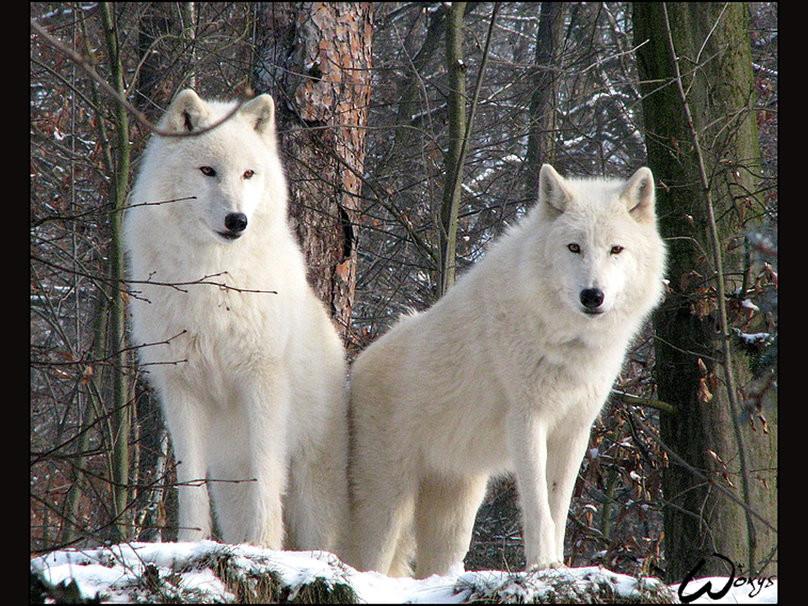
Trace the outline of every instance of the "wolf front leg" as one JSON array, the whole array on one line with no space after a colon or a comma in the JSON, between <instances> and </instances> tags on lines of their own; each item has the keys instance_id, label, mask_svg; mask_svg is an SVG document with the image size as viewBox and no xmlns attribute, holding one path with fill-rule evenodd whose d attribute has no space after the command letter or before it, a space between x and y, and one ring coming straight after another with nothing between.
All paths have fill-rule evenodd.
<instances>
[{"instance_id":1,"label":"wolf front leg","mask_svg":"<svg viewBox=\"0 0 808 606\"><path fill-rule=\"evenodd\" d=\"M512 411L507 419L508 444L514 466L523 517L523 526L527 568L547 568L561 565L556 544L556 532L549 502L549 493L547 479L547 427L531 412Z\"/></svg>"},{"instance_id":2,"label":"wolf front leg","mask_svg":"<svg viewBox=\"0 0 808 606\"><path fill-rule=\"evenodd\" d=\"M589 439L591 427L591 423L584 425L570 425L568 430L562 431L558 428L565 426L561 422L550 436L548 443L548 475L550 495L550 505L556 532L556 558L563 563L564 557L564 540L567 517L573 490L577 476Z\"/></svg>"},{"instance_id":3,"label":"wolf front leg","mask_svg":"<svg viewBox=\"0 0 808 606\"><path fill-rule=\"evenodd\" d=\"M238 544L247 540L250 526L255 515L250 504L255 491L256 477L252 464L253 458L253 446L250 439L251 427L244 406L237 406L230 404L230 409L223 409L211 419L211 439L208 445L210 457L209 474L209 488L221 538L224 543Z\"/></svg>"},{"instance_id":4,"label":"wolf front leg","mask_svg":"<svg viewBox=\"0 0 808 606\"><path fill-rule=\"evenodd\" d=\"M207 409L180 386L155 381L160 393L165 420L171 437L177 467L178 513L178 541L196 541L211 537L210 506L206 483L207 463L205 456L209 433L209 421Z\"/></svg>"},{"instance_id":5,"label":"wolf front leg","mask_svg":"<svg viewBox=\"0 0 808 606\"><path fill-rule=\"evenodd\" d=\"M274 371L242 390L239 405L243 405L246 413L250 457L249 466L250 477L254 478L240 512L245 518L245 534L242 540L256 545L281 550L284 536L282 509L282 496L286 489L288 468L287 439L287 426L290 406L292 405L288 377L284 372Z\"/></svg>"}]
</instances>

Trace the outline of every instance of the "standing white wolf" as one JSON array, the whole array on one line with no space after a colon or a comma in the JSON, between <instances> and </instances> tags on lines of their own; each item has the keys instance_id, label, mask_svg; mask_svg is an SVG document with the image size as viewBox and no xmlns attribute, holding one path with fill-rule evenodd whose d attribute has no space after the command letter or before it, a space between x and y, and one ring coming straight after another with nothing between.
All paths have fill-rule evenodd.
<instances>
[{"instance_id":1,"label":"standing white wolf","mask_svg":"<svg viewBox=\"0 0 808 606\"><path fill-rule=\"evenodd\" d=\"M352 564L361 569L397 575L407 574L411 540L408 532L414 516L417 577L446 574L462 566L476 514L491 474L514 471L521 500L527 567L559 566L563 561L565 525L573 487L592 426L621 367L629 342L661 297L666 248L656 229L654 179L649 168L641 168L628 180L564 179L548 164L540 171L538 204L428 311L406 317L359 356L352 368L350 409L352 440L349 474L352 490Z\"/></svg>"},{"instance_id":2,"label":"standing white wolf","mask_svg":"<svg viewBox=\"0 0 808 606\"><path fill-rule=\"evenodd\" d=\"M192 137L153 136L146 149L125 217L125 240L136 297L131 299L133 341L139 348L140 359L160 399L178 463L180 540L197 540L211 535L208 483L223 541L230 543L248 542L266 547L334 550L347 519L347 408L344 348L325 310L307 282L303 255L288 225L286 184L276 147L273 100L265 94L249 101L221 125ZM159 123L160 130L192 134L223 119L237 106L235 102L202 101L191 89L179 93Z\"/></svg>"}]
</instances>

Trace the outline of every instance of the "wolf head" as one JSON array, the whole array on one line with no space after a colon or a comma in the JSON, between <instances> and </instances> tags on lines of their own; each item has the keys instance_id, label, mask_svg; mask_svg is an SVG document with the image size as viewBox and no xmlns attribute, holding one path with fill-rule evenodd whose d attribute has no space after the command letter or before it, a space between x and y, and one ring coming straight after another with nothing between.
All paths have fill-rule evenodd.
<instances>
[{"instance_id":1,"label":"wolf head","mask_svg":"<svg viewBox=\"0 0 808 606\"><path fill-rule=\"evenodd\" d=\"M179 92L158 124L161 130L185 136L153 136L143 158L143 166L133 192L132 204L169 201L146 208L140 219L178 228L177 237L205 242L215 246L228 246L240 238L249 239L258 213L271 213L285 217L285 184L276 150L273 100L268 94L262 94L238 107L236 102L204 101L191 89ZM177 202L170 202L181 198L194 198ZM213 129L204 130L219 122Z\"/></svg>"},{"instance_id":2,"label":"wolf head","mask_svg":"<svg viewBox=\"0 0 808 606\"><path fill-rule=\"evenodd\" d=\"M538 213L541 255L537 262L545 264L543 287L554 292L568 312L590 318L623 316L636 312L641 316L648 312L660 299L665 259L664 244L657 231L655 209L655 193L653 175L647 167L640 168L627 181L614 179L565 179L546 163L540 170Z\"/></svg>"}]
</instances>

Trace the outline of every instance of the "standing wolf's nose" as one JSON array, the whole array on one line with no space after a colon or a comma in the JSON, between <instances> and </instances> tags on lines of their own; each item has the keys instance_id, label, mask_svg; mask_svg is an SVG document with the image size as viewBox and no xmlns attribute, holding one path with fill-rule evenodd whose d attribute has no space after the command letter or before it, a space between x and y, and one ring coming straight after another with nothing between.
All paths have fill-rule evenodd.
<instances>
[{"instance_id":1,"label":"standing wolf's nose","mask_svg":"<svg viewBox=\"0 0 808 606\"><path fill-rule=\"evenodd\" d=\"M246 229L248 221L246 215L242 213L228 213L225 218L225 225L227 229L233 232L240 232Z\"/></svg>"},{"instance_id":2,"label":"standing wolf's nose","mask_svg":"<svg viewBox=\"0 0 808 606\"><path fill-rule=\"evenodd\" d=\"M588 309L594 309L600 306L603 302L604 298L604 293L599 289L594 288L581 291L580 298L581 303Z\"/></svg>"}]
</instances>

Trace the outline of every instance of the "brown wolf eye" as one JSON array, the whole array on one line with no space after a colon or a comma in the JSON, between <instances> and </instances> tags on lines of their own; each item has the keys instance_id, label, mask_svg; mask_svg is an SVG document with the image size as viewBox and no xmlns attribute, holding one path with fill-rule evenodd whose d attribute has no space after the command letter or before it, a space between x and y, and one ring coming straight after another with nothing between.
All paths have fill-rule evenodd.
<instances>
[{"instance_id":1,"label":"brown wolf eye","mask_svg":"<svg viewBox=\"0 0 808 606\"><path fill-rule=\"evenodd\" d=\"M249 179L255 174L253 170L248 170L244 172L243 176L245 179Z\"/></svg>"},{"instance_id":2,"label":"brown wolf eye","mask_svg":"<svg viewBox=\"0 0 808 606\"><path fill-rule=\"evenodd\" d=\"M578 254L580 253L580 246L576 243L571 243L566 247L572 252Z\"/></svg>"},{"instance_id":3,"label":"brown wolf eye","mask_svg":"<svg viewBox=\"0 0 808 606\"><path fill-rule=\"evenodd\" d=\"M614 245L611 249L610 253L616 255L621 253L624 249L624 247L618 245Z\"/></svg>"},{"instance_id":4,"label":"brown wolf eye","mask_svg":"<svg viewBox=\"0 0 808 606\"><path fill-rule=\"evenodd\" d=\"M216 171L211 167L207 166L203 166L199 168L204 175L211 177L216 175Z\"/></svg>"}]
</instances>

